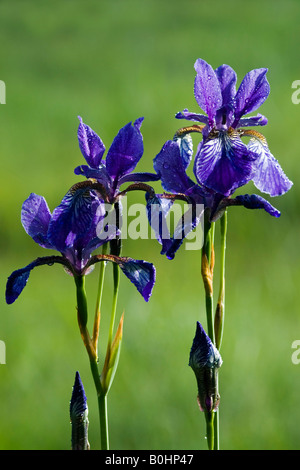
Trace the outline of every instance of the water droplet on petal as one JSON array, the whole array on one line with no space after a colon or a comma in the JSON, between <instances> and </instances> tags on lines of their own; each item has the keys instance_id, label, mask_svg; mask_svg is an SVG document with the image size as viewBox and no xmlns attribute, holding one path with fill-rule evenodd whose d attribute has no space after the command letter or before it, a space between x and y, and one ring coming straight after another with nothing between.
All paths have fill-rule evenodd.
<instances>
[{"instance_id":1,"label":"water droplet on petal","mask_svg":"<svg viewBox=\"0 0 300 470\"><path fill-rule=\"evenodd\" d=\"M167 163L163 163L163 168L168 169L169 168L169 164Z\"/></svg>"}]
</instances>

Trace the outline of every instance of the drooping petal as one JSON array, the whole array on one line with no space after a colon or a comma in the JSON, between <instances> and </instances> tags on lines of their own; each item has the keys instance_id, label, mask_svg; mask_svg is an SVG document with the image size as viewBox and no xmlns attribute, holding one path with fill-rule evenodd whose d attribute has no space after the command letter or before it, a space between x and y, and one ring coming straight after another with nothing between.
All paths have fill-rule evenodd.
<instances>
[{"instance_id":1,"label":"drooping petal","mask_svg":"<svg viewBox=\"0 0 300 470\"><path fill-rule=\"evenodd\" d=\"M91 251L97 247L102 245L107 240L97 237L98 226L105 215L105 206L102 200L98 198L96 194L88 188L89 181L85 183L79 183L69 190L58 207L54 210L51 221L49 226L48 237L54 247L68 258L74 267L79 271L83 268L90 256Z\"/></svg>"},{"instance_id":2,"label":"drooping petal","mask_svg":"<svg viewBox=\"0 0 300 470\"><path fill-rule=\"evenodd\" d=\"M244 195L240 195L232 199L226 199L221 202L220 206L224 208L228 206L234 206L236 205L241 206L241 205L248 209L263 209L272 216L277 218L281 215L279 211L274 207L266 200L260 196L254 194L250 195L246 194Z\"/></svg>"},{"instance_id":3,"label":"drooping petal","mask_svg":"<svg viewBox=\"0 0 300 470\"><path fill-rule=\"evenodd\" d=\"M63 257L57 256L48 256L46 257L38 258L34 261L23 268L14 271L9 277L7 281L6 288L6 302L11 305L19 296L23 290L26 285L30 275L30 273L35 267L48 264L49 266L55 263L59 263L65 265L69 269L71 268L67 261Z\"/></svg>"},{"instance_id":4,"label":"drooping petal","mask_svg":"<svg viewBox=\"0 0 300 470\"><path fill-rule=\"evenodd\" d=\"M267 69L265 68L261 68L259 69L255 69L247 73L241 83L236 95L235 116L235 121L232 127L235 127L242 116L254 111L259 108L267 98L270 91L270 87L268 81L266 77Z\"/></svg>"},{"instance_id":5,"label":"drooping petal","mask_svg":"<svg viewBox=\"0 0 300 470\"><path fill-rule=\"evenodd\" d=\"M169 140L163 146L161 150L155 158L153 164L155 170L160 177L162 186L166 191L173 193L185 193L188 188L194 185L194 182L186 175L184 163L180 153L180 148L177 142Z\"/></svg>"},{"instance_id":6,"label":"drooping petal","mask_svg":"<svg viewBox=\"0 0 300 470\"><path fill-rule=\"evenodd\" d=\"M80 149L89 166L92 168L98 168L101 162L103 155L105 151L105 147L102 141L98 135L87 125L83 123L82 118L79 116L80 123L78 129L78 140Z\"/></svg>"},{"instance_id":7,"label":"drooping petal","mask_svg":"<svg viewBox=\"0 0 300 470\"><path fill-rule=\"evenodd\" d=\"M51 218L51 214L46 201L43 197L35 194L31 193L29 197L25 200L22 206L21 215L21 221L24 228L28 235L30 235L36 243L45 248L53 248L47 237L48 228Z\"/></svg>"},{"instance_id":8,"label":"drooping petal","mask_svg":"<svg viewBox=\"0 0 300 470\"><path fill-rule=\"evenodd\" d=\"M200 142L195 159L194 172L199 183L223 195L229 195L237 188L245 184L250 180L253 173L253 165L257 155L251 152L241 140L237 132L232 131L230 132L220 132L216 134L211 134L211 137L204 141Z\"/></svg>"},{"instance_id":9,"label":"drooping petal","mask_svg":"<svg viewBox=\"0 0 300 470\"><path fill-rule=\"evenodd\" d=\"M195 98L198 104L203 111L207 114L209 121L210 126L212 126L216 112L222 105L222 95L219 81L212 67L205 61L201 59L197 59L194 66L197 73L194 84L194 92Z\"/></svg>"},{"instance_id":10,"label":"drooping petal","mask_svg":"<svg viewBox=\"0 0 300 470\"><path fill-rule=\"evenodd\" d=\"M204 200L198 201L199 202L194 201L189 203L187 210L183 214L176 226L170 243L168 248L165 253L167 258L171 260L174 259L176 253L183 243L186 238L198 225L201 221L204 213ZM202 234L203 236L203 229Z\"/></svg>"},{"instance_id":11,"label":"drooping petal","mask_svg":"<svg viewBox=\"0 0 300 470\"><path fill-rule=\"evenodd\" d=\"M108 151L106 159L106 168L111 178L115 180L119 180L123 176L133 171L143 154L144 147L143 146L143 137L140 131L143 118L138 118L132 126L131 122L121 128L117 135L114 139L111 146Z\"/></svg>"},{"instance_id":12,"label":"drooping petal","mask_svg":"<svg viewBox=\"0 0 300 470\"><path fill-rule=\"evenodd\" d=\"M190 163L192 159L193 151L193 142L190 134L186 134L181 136L177 135L176 134L173 140L179 145L180 153L183 163L184 169L186 170Z\"/></svg>"},{"instance_id":13,"label":"drooping petal","mask_svg":"<svg viewBox=\"0 0 300 470\"><path fill-rule=\"evenodd\" d=\"M136 260L128 258L126 259L123 258L119 265L122 271L135 286L139 292L143 297L145 301L149 301L155 283L156 273L155 268L153 264L142 260Z\"/></svg>"},{"instance_id":14,"label":"drooping petal","mask_svg":"<svg viewBox=\"0 0 300 470\"><path fill-rule=\"evenodd\" d=\"M236 84L237 78L236 73L229 65L224 64L215 69L215 73L219 81L221 91L222 95L223 105L229 104L233 99L236 93Z\"/></svg>"},{"instance_id":15,"label":"drooping petal","mask_svg":"<svg viewBox=\"0 0 300 470\"><path fill-rule=\"evenodd\" d=\"M249 140L248 149L258 155L258 158L256 164L256 170L253 179L255 186L262 192L270 194L270 196L278 196L284 194L291 188L293 184L285 174L280 165L270 151L266 139L260 134L253 132L252 131L253 137Z\"/></svg>"},{"instance_id":16,"label":"drooping petal","mask_svg":"<svg viewBox=\"0 0 300 470\"><path fill-rule=\"evenodd\" d=\"M146 209L149 223L155 234L157 240L162 246L161 254L165 254L171 246L172 242L167 222L167 216L170 209L173 203L173 200L159 195L151 195L148 193L146 193Z\"/></svg>"}]
</instances>

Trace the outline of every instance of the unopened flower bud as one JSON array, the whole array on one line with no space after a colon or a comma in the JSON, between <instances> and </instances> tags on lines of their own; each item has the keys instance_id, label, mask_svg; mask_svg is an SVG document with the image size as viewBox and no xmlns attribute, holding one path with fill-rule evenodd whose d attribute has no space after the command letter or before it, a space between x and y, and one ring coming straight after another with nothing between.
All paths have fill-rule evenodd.
<instances>
[{"instance_id":1,"label":"unopened flower bud","mask_svg":"<svg viewBox=\"0 0 300 470\"><path fill-rule=\"evenodd\" d=\"M197 322L196 332L190 354L189 364L195 373L198 389L198 401L201 411L207 412L216 411L219 405L218 380L218 370L222 364L222 359L219 352L210 339L199 322Z\"/></svg>"},{"instance_id":2,"label":"unopened flower bud","mask_svg":"<svg viewBox=\"0 0 300 470\"><path fill-rule=\"evenodd\" d=\"M80 376L78 372L76 372L75 383L74 383L72 395L70 403L70 416L72 428L72 450L89 450L90 446L88 440L88 410L87 401L83 385Z\"/></svg>"}]
</instances>

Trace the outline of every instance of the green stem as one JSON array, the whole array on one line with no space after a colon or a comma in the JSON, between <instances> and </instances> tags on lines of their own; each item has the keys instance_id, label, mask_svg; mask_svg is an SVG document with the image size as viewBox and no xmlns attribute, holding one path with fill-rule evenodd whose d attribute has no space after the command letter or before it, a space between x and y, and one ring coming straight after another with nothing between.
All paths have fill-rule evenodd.
<instances>
[{"instance_id":1,"label":"green stem","mask_svg":"<svg viewBox=\"0 0 300 470\"><path fill-rule=\"evenodd\" d=\"M216 413L212 412L205 412L206 426L206 430L207 434L206 435L208 447L209 450L214 450L214 420L215 422L214 415Z\"/></svg>"},{"instance_id":2,"label":"green stem","mask_svg":"<svg viewBox=\"0 0 300 470\"><path fill-rule=\"evenodd\" d=\"M88 314L86 293L85 288L85 280L84 276L75 276L75 280L77 296L78 322L82 338L86 348L90 361L90 366L98 398L99 418L100 424L101 446L102 450L108 450L108 437L107 414L106 410L102 404L105 393L104 393L98 369L97 358L97 354L92 340L89 334L87 327Z\"/></svg>"},{"instance_id":3,"label":"green stem","mask_svg":"<svg viewBox=\"0 0 300 470\"><path fill-rule=\"evenodd\" d=\"M219 295L218 300L215 317L215 325L216 341L216 345L217 349L220 349L222 341L223 331L224 327L225 305L225 262L226 246L227 224L227 212L226 210L220 220L221 244L220 269L220 280Z\"/></svg>"},{"instance_id":4,"label":"green stem","mask_svg":"<svg viewBox=\"0 0 300 470\"><path fill-rule=\"evenodd\" d=\"M112 308L110 325L109 329L108 342L108 348L110 349L113 338L113 332L116 314L118 295L120 280L120 275L119 266L115 263L113 263L113 274L114 284L113 297Z\"/></svg>"}]
</instances>

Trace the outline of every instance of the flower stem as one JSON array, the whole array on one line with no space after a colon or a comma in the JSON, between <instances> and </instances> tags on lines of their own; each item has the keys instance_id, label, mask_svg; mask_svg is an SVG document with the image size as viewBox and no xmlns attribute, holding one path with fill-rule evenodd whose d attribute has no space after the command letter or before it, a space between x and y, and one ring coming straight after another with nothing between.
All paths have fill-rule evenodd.
<instances>
[{"instance_id":1,"label":"flower stem","mask_svg":"<svg viewBox=\"0 0 300 470\"><path fill-rule=\"evenodd\" d=\"M219 295L216 309L215 320L215 325L216 345L217 349L220 349L222 341L223 332L224 326L225 304L225 260L226 246L227 224L227 212L226 210L220 220L221 238L221 246L220 269L220 280Z\"/></svg>"},{"instance_id":2,"label":"flower stem","mask_svg":"<svg viewBox=\"0 0 300 470\"><path fill-rule=\"evenodd\" d=\"M100 424L101 446L102 450L108 450L108 436L107 413L105 405L105 393L102 386L97 363L97 353L94 346L94 342L90 336L87 327L88 314L86 293L85 288L85 280L84 276L75 276L75 280L77 297L78 321L80 332L90 360L90 365L98 399L99 418Z\"/></svg>"},{"instance_id":3,"label":"flower stem","mask_svg":"<svg viewBox=\"0 0 300 470\"><path fill-rule=\"evenodd\" d=\"M94 321L93 332L93 343L96 351L97 351L100 325L101 307L102 298L104 282L106 264L106 260L100 263L99 281L98 286L98 290L96 304ZM102 248L102 255L105 255L107 251L107 244L104 244Z\"/></svg>"},{"instance_id":4,"label":"flower stem","mask_svg":"<svg viewBox=\"0 0 300 470\"><path fill-rule=\"evenodd\" d=\"M208 447L209 450L214 450L214 412L205 412L206 426L206 430L207 434L206 435Z\"/></svg>"}]
</instances>

